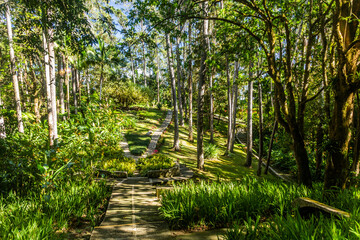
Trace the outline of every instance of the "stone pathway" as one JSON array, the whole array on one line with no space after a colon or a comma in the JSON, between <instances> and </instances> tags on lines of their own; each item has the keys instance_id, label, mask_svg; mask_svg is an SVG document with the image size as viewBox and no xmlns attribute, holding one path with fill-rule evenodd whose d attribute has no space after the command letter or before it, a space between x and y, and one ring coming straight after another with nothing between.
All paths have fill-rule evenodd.
<instances>
[{"instance_id":1,"label":"stone pathway","mask_svg":"<svg viewBox=\"0 0 360 240\"><path fill-rule=\"evenodd\" d=\"M140 158L145 158L148 156L152 155L154 151L156 148L157 143L164 130L168 127L171 121L173 111L169 110L164 121L160 127L153 132L152 137L146 152L143 155L139 156L132 155L130 151L128 143L124 135L123 136L123 141L119 143L124 152L124 155L129 158L132 158L136 160Z\"/></svg>"},{"instance_id":2,"label":"stone pathway","mask_svg":"<svg viewBox=\"0 0 360 240\"><path fill-rule=\"evenodd\" d=\"M159 213L158 208L160 205L155 195L156 188L151 183L155 180L142 177L130 177L115 184L113 190L106 213L106 215L100 226L94 228L92 235L90 239L95 240L102 239L113 240L117 239L152 240L172 239L167 223L163 221ZM120 144L124 151L125 156L135 159L143 158L149 155L153 154L159 139L164 130L169 126L172 118L172 111L168 111L166 118L160 127L152 133L152 138L146 152L141 156L135 156L130 153L129 147L125 138Z\"/></svg>"},{"instance_id":3,"label":"stone pathway","mask_svg":"<svg viewBox=\"0 0 360 240\"><path fill-rule=\"evenodd\" d=\"M128 178L114 185L113 191L106 214L105 218L101 225L95 228L92 233L91 240L97 240L104 239L108 240L123 239L129 239L140 240L144 239L149 240L155 240L172 239L167 223L162 220L158 210L159 204L155 196L155 189L150 183L148 178Z\"/></svg>"}]
</instances>

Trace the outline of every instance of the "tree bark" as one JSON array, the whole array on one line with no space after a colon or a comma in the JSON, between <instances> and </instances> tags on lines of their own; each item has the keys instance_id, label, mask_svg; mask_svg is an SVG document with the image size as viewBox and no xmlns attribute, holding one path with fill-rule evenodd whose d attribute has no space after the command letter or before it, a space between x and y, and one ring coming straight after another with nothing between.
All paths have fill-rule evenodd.
<instances>
[{"instance_id":1,"label":"tree bark","mask_svg":"<svg viewBox=\"0 0 360 240\"><path fill-rule=\"evenodd\" d=\"M197 120L197 168L200 170L204 170L204 152L203 145L204 125L204 121L203 123L204 117L204 106L205 84L206 76L208 71L206 62L207 58L208 44L209 39L208 38L208 20L203 20L202 33L202 40L201 57L199 77L198 94L198 101L197 105L198 109ZM207 7L208 3L204 1L203 5L203 9L207 16Z\"/></svg>"},{"instance_id":2,"label":"tree bark","mask_svg":"<svg viewBox=\"0 0 360 240\"><path fill-rule=\"evenodd\" d=\"M44 25L43 27L43 40L44 54L45 74L46 93L47 101L47 108L48 118L49 138L49 143L50 147L54 147L54 132L53 117L53 113L51 93L51 76L50 69L49 48L47 35L47 31Z\"/></svg>"},{"instance_id":3,"label":"tree bark","mask_svg":"<svg viewBox=\"0 0 360 240\"><path fill-rule=\"evenodd\" d=\"M59 91L60 105L60 109L62 117L62 120L65 121L65 110L64 91L64 82L65 70L64 68L65 56L59 53L58 62L59 83Z\"/></svg>"},{"instance_id":4,"label":"tree bark","mask_svg":"<svg viewBox=\"0 0 360 240\"><path fill-rule=\"evenodd\" d=\"M102 94L103 79L103 69L104 67L102 63L100 68L101 68L100 72L101 70L100 75L100 97L99 95L100 104L101 106Z\"/></svg>"},{"instance_id":5,"label":"tree bark","mask_svg":"<svg viewBox=\"0 0 360 240\"><path fill-rule=\"evenodd\" d=\"M237 62L235 62L234 71L233 87L232 98L232 111L233 109L232 116L232 139L230 147L230 152L233 152L234 150L235 139L236 129L236 114L237 108L238 90L238 85L236 81L237 81L239 68L239 63Z\"/></svg>"},{"instance_id":6,"label":"tree bark","mask_svg":"<svg viewBox=\"0 0 360 240\"><path fill-rule=\"evenodd\" d=\"M22 118L21 102L20 95L18 79L16 73L16 68L15 55L13 47L13 37L11 21L10 9L9 2L8 2L4 5L6 5L6 16L7 28L9 44L10 56L10 68L13 84L14 93L16 108L18 126L18 130L20 133L24 133L24 126Z\"/></svg>"},{"instance_id":7,"label":"tree bark","mask_svg":"<svg viewBox=\"0 0 360 240\"><path fill-rule=\"evenodd\" d=\"M169 34L167 32L166 37L166 42L167 54L168 64L170 76L172 92L173 105L174 109L174 123L175 127L174 131L174 150L176 151L180 150L179 132L178 113L177 105L176 86L172 58L172 52Z\"/></svg>"},{"instance_id":8,"label":"tree bark","mask_svg":"<svg viewBox=\"0 0 360 240\"><path fill-rule=\"evenodd\" d=\"M227 148L225 154L226 155L228 155L230 153L232 140L233 138L232 134L233 132L232 127L233 129L232 122L232 111L233 113L232 106L232 97L231 88L230 73L230 69L228 56L226 53L226 69L227 81L227 85L228 107L228 129L227 144Z\"/></svg>"},{"instance_id":9,"label":"tree bark","mask_svg":"<svg viewBox=\"0 0 360 240\"><path fill-rule=\"evenodd\" d=\"M263 117L262 98L262 86L260 78L259 81L258 89L259 99L259 154L259 158L257 174L259 177L261 174L262 159L263 153Z\"/></svg>"},{"instance_id":10,"label":"tree bark","mask_svg":"<svg viewBox=\"0 0 360 240\"><path fill-rule=\"evenodd\" d=\"M49 38L48 41L49 49L48 47L49 52L50 62L50 87L51 101L51 105L53 121L53 135L54 143L56 142L58 138L57 123L57 110L56 89L56 74L55 55L53 37L53 31L52 29L48 29L49 35L48 33Z\"/></svg>"},{"instance_id":11,"label":"tree bark","mask_svg":"<svg viewBox=\"0 0 360 240\"><path fill-rule=\"evenodd\" d=\"M5 139L6 137L6 129L5 125L4 116L3 116L1 111L5 108L3 108L3 103L1 95L1 88L0 90L0 139Z\"/></svg>"},{"instance_id":12,"label":"tree bark","mask_svg":"<svg viewBox=\"0 0 360 240\"><path fill-rule=\"evenodd\" d=\"M253 107L253 90L252 71L252 64L250 61L249 68L249 72L248 91L248 104L247 123L247 154L245 166L250 167L252 166L252 158L253 138L253 113L252 115Z\"/></svg>"},{"instance_id":13,"label":"tree bark","mask_svg":"<svg viewBox=\"0 0 360 240\"><path fill-rule=\"evenodd\" d=\"M177 36L176 56L177 66L177 71L178 95L179 114L179 122L180 126L184 126L183 115L183 109L182 96L181 89L182 91L181 82L181 71L180 48L180 38L181 37ZM180 32L182 32L182 26L180 29Z\"/></svg>"},{"instance_id":14,"label":"tree bark","mask_svg":"<svg viewBox=\"0 0 360 240\"><path fill-rule=\"evenodd\" d=\"M76 72L77 70L73 68L72 71L72 91L73 99L74 109L74 113L77 114L78 110L78 106L76 92L77 92L76 87L77 89L76 78L77 74ZM101 86L100 88L100 97L101 95Z\"/></svg>"},{"instance_id":15,"label":"tree bark","mask_svg":"<svg viewBox=\"0 0 360 240\"><path fill-rule=\"evenodd\" d=\"M189 23L188 31L189 39L189 77L188 81L189 89L189 141L192 142L193 140L193 98L193 89L192 70L192 65L191 48L191 44L192 38L191 40L192 29L192 25L190 21Z\"/></svg>"},{"instance_id":16,"label":"tree bark","mask_svg":"<svg viewBox=\"0 0 360 240\"><path fill-rule=\"evenodd\" d=\"M156 74L157 88L157 102L159 105L160 101L160 62L158 48L156 48L156 52L157 56L156 55L157 63L157 70Z\"/></svg>"},{"instance_id":17,"label":"tree bark","mask_svg":"<svg viewBox=\"0 0 360 240\"><path fill-rule=\"evenodd\" d=\"M70 86L69 79L70 81L69 72L69 68L68 59L66 55L65 57L66 70L65 73L66 74L65 77L66 93L66 104L67 118L70 119Z\"/></svg>"},{"instance_id":18,"label":"tree bark","mask_svg":"<svg viewBox=\"0 0 360 240\"><path fill-rule=\"evenodd\" d=\"M277 120L275 120L271 136L269 145L267 157L267 161L265 169L264 174L267 174L268 172L269 167L271 158L271 154L273 145L274 137L277 130L278 124Z\"/></svg>"}]
</instances>

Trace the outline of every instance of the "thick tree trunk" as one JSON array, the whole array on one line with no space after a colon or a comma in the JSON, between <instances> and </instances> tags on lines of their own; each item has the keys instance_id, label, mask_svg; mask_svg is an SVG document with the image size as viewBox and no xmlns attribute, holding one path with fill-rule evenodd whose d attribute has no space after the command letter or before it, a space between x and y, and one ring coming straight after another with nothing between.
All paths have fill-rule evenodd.
<instances>
[{"instance_id":1,"label":"thick tree trunk","mask_svg":"<svg viewBox=\"0 0 360 240\"><path fill-rule=\"evenodd\" d=\"M268 172L269 167L271 158L271 154L273 145L274 137L277 130L278 124L277 120L275 120L271 136L268 150L267 157L267 161L264 173L265 174L269 173Z\"/></svg>"},{"instance_id":2,"label":"thick tree trunk","mask_svg":"<svg viewBox=\"0 0 360 240\"><path fill-rule=\"evenodd\" d=\"M64 81L65 71L64 66L65 58L63 55L59 54L58 60L58 64L59 82L59 91L60 109L62 117L62 120L65 121L65 112L64 89Z\"/></svg>"},{"instance_id":3,"label":"thick tree trunk","mask_svg":"<svg viewBox=\"0 0 360 240\"><path fill-rule=\"evenodd\" d=\"M247 120L247 154L245 166L250 167L252 166L252 157L253 139L253 113L252 115L253 107L253 90L252 71L252 64L250 63L248 87L248 101Z\"/></svg>"},{"instance_id":4,"label":"thick tree trunk","mask_svg":"<svg viewBox=\"0 0 360 240\"><path fill-rule=\"evenodd\" d=\"M20 133L24 133L24 126L22 118L21 102L20 95L18 79L16 74L16 70L15 55L13 47L13 38L11 21L10 8L9 3L6 3L6 17L8 36L9 43L10 57L10 68L13 84L15 100L17 117L18 126L18 130Z\"/></svg>"},{"instance_id":5,"label":"thick tree trunk","mask_svg":"<svg viewBox=\"0 0 360 240\"><path fill-rule=\"evenodd\" d=\"M204 108L205 82L207 74L208 69L206 64L208 47L208 30L209 20L203 20L202 39L201 57L199 77L198 94L198 101L197 105L198 109L197 120L197 168L200 170L204 170L204 151L203 146L204 124L203 119L204 121ZM207 2L203 2L203 10L207 13Z\"/></svg>"},{"instance_id":6,"label":"thick tree trunk","mask_svg":"<svg viewBox=\"0 0 360 240\"><path fill-rule=\"evenodd\" d=\"M261 174L262 159L263 153L263 117L262 98L262 86L260 78L259 81L258 89L259 105L259 155L259 160L258 164L257 175L260 176Z\"/></svg>"},{"instance_id":7,"label":"thick tree trunk","mask_svg":"<svg viewBox=\"0 0 360 240\"><path fill-rule=\"evenodd\" d=\"M175 127L174 131L174 150L176 151L180 150L179 131L178 114L177 103L176 90L176 86L172 58L172 52L169 34L166 34L166 41L167 55L169 70L171 83L172 95L174 111L174 123Z\"/></svg>"},{"instance_id":8,"label":"thick tree trunk","mask_svg":"<svg viewBox=\"0 0 360 240\"><path fill-rule=\"evenodd\" d=\"M188 81L189 87L189 141L192 142L193 140L193 126L192 128L193 122L193 88L192 71L192 67L191 48L191 43L192 25L190 21L189 24L188 32L189 36L189 77Z\"/></svg>"}]
</instances>

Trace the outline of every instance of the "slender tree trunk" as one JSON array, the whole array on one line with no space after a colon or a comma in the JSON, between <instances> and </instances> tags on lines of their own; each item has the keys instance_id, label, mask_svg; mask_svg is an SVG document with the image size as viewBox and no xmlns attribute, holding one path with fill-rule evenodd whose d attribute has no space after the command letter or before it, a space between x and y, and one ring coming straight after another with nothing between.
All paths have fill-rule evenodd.
<instances>
[{"instance_id":1,"label":"slender tree trunk","mask_svg":"<svg viewBox=\"0 0 360 240\"><path fill-rule=\"evenodd\" d=\"M192 142L193 140L193 109L193 88L192 71L192 67L191 48L191 43L192 25L190 21L189 23L189 27L188 31L189 37L189 77L188 81L189 87L189 141Z\"/></svg>"},{"instance_id":2,"label":"slender tree trunk","mask_svg":"<svg viewBox=\"0 0 360 240\"><path fill-rule=\"evenodd\" d=\"M81 74L80 70L77 70L77 78L76 82L77 86L77 92L78 104L80 107L81 109L81 98L82 94L81 89L82 85L81 80Z\"/></svg>"},{"instance_id":3,"label":"slender tree trunk","mask_svg":"<svg viewBox=\"0 0 360 240\"><path fill-rule=\"evenodd\" d=\"M69 79L70 81L69 72L68 69L69 71L68 59L69 58L65 57L66 71L65 70L66 78L65 76L66 93L66 104L67 118L70 119L70 86Z\"/></svg>"},{"instance_id":4,"label":"slender tree trunk","mask_svg":"<svg viewBox=\"0 0 360 240\"><path fill-rule=\"evenodd\" d=\"M238 90L238 85L236 81L237 81L239 68L239 63L237 62L235 62L234 73L233 85L232 98L232 120L231 118L232 124L232 139L230 147L230 152L233 152L234 148L235 141L236 127L236 114L237 108Z\"/></svg>"},{"instance_id":5,"label":"slender tree trunk","mask_svg":"<svg viewBox=\"0 0 360 240\"><path fill-rule=\"evenodd\" d=\"M132 51L130 46L129 45L130 57L131 65L132 75L133 83L136 84L135 73L135 69L133 57L131 50Z\"/></svg>"},{"instance_id":6,"label":"slender tree trunk","mask_svg":"<svg viewBox=\"0 0 360 240\"><path fill-rule=\"evenodd\" d=\"M90 84L91 80L90 75L87 69L87 78L86 82L87 86L87 103L90 103L91 92L90 88Z\"/></svg>"},{"instance_id":7,"label":"slender tree trunk","mask_svg":"<svg viewBox=\"0 0 360 240\"><path fill-rule=\"evenodd\" d=\"M352 168L351 168L355 177L358 177L360 173L360 165L359 161L360 151L360 108L359 95L357 91L357 107L356 112L357 110L356 119L356 124L355 129L356 127L355 136L354 148L353 155L353 159Z\"/></svg>"},{"instance_id":8,"label":"slender tree trunk","mask_svg":"<svg viewBox=\"0 0 360 240\"><path fill-rule=\"evenodd\" d=\"M72 91L74 107L74 113L77 114L78 108L77 98L76 93L77 92L76 88L77 86L76 81L76 77L77 73L76 72L77 70L73 68L72 71ZM101 95L101 86L100 88L100 97Z\"/></svg>"},{"instance_id":9,"label":"slender tree trunk","mask_svg":"<svg viewBox=\"0 0 360 240\"><path fill-rule=\"evenodd\" d=\"M18 79L16 73L16 68L15 55L13 47L13 38L11 21L10 8L9 3L6 3L6 17L8 36L9 41L10 57L10 67L12 78L14 91L16 108L18 126L18 130L20 133L24 133L24 126L22 118L21 102L20 95Z\"/></svg>"},{"instance_id":10,"label":"slender tree trunk","mask_svg":"<svg viewBox=\"0 0 360 240\"><path fill-rule=\"evenodd\" d=\"M262 86L260 78L259 81L258 89L259 101L259 158L257 174L259 177L261 174L262 159L263 153L263 117L262 98Z\"/></svg>"},{"instance_id":11,"label":"slender tree trunk","mask_svg":"<svg viewBox=\"0 0 360 240\"><path fill-rule=\"evenodd\" d=\"M248 92L248 104L247 123L247 156L245 166L250 167L251 167L252 162L252 158L253 138L253 116L252 112L253 108L253 90L252 71L252 63L250 63L249 73Z\"/></svg>"},{"instance_id":12,"label":"slender tree trunk","mask_svg":"<svg viewBox=\"0 0 360 240\"><path fill-rule=\"evenodd\" d=\"M52 114L53 120L53 138L55 142L54 143L56 142L58 138L57 123L57 110L56 89L56 74L55 55L53 37L53 31L52 29L48 29L49 35L48 43L49 47L50 67L50 78L51 76L50 83L51 103Z\"/></svg>"},{"instance_id":13,"label":"slender tree trunk","mask_svg":"<svg viewBox=\"0 0 360 240\"><path fill-rule=\"evenodd\" d=\"M232 127L233 129L232 122L232 111L233 113L232 106L232 97L231 88L230 73L230 69L228 56L226 53L226 69L227 81L227 85L228 107L228 129L227 144L227 148L225 154L226 155L228 155L230 153L232 140L233 138L232 134L233 132Z\"/></svg>"},{"instance_id":14,"label":"slender tree trunk","mask_svg":"<svg viewBox=\"0 0 360 240\"><path fill-rule=\"evenodd\" d=\"M158 49L156 47L156 51L157 57L156 55L157 63L157 70L156 74L157 88L157 102L159 105L160 101L160 62Z\"/></svg>"},{"instance_id":15,"label":"slender tree trunk","mask_svg":"<svg viewBox=\"0 0 360 240\"><path fill-rule=\"evenodd\" d=\"M179 132L178 113L177 105L176 88L176 84L175 80L173 64L172 59L172 50L169 35L167 32L166 37L166 41L167 55L169 70L171 82L172 94L173 99L174 115L174 123L175 127L174 138L174 150L176 151L180 150Z\"/></svg>"},{"instance_id":16,"label":"slender tree trunk","mask_svg":"<svg viewBox=\"0 0 360 240\"><path fill-rule=\"evenodd\" d=\"M269 167L271 158L271 154L273 145L274 137L277 130L278 124L277 120L275 120L271 136L269 145L267 157L267 161L265 169L264 174L267 174L268 172Z\"/></svg>"},{"instance_id":17,"label":"slender tree trunk","mask_svg":"<svg viewBox=\"0 0 360 240\"><path fill-rule=\"evenodd\" d=\"M182 91L181 84L181 71L180 48L180 38L178 35L177 40L176 53L177 69L177 73L178 91L178 96L179 114L180 114L179 118L179 122L180 126L184 126L183 115L183 111L182 96L181 89ZM180 27L180 32L182 32L182 27Z\"/></svg>"},{"instance_id":18,"label":"slender tree trunk","mask_svg":"<svg viewBox=\"0 0 360 240\"><path fill-rule=\"evenodd\" d=\"M48 118L49 138L49 143L50 147L54 147L54 132L53 117L53 113L51 93L51 83L50 62L49 55L48 40L46 35L47 31L44 25L43 34L43 41L44 53L45 73L46 87L47 107Z\"/></svg>"},{"instance_id":19,"label":"slender tree trunk","mask_svg":"<svg viewBox=\"0 0 360 240\"><path fill-rule=\"evenodd\" d=\"M100 80L100 93L99 97L100 103L101 104L102 97L102 93L103 79L103 67L105 66L101 65Z\"/></svg>"},{"instance_id":20,"label":"slender tree trunk","mask_svg":"<svg viewBox=\"0 0 360 240\"><path fill-rule=\"evenodd\" d=\"M6 131L4 118L1 111L5 108L3 108L3 103L1 95L1 88L0 90L0 139L5 139L6 137Z\"/></svg>"},{"instance_id":21,"label":"slender tree trunk","mask_svg":"<svg viewBox=\"0 0 360 240\"><path fill-rule=\"evenodd\" d=\"M203 146L204 124L203 120L204 116L204 108L205 82L207 74L208 69L206 64L209 38L208 37L208 32L209 20L203 20L202 39L201 57L199 77L198 94L198 100L197 107L198 105L197 124L197 168L200 170L204 170L204 151ZM207 8L208 2L203 2L203 9L207 16Z\"/></svg>"},{"instance_id":22,"label":"slender tree trunk","mask_svg":"<svg viewBox=\"0 0 360 240\"><path fill-rule=\"evenodd\" d=\"M64 65L65 56L59 54L58 60L58 64L59 82L59 92L60 104L60 108L63 122L64 120L65 122L65 109L64 92L64 78L65 74Z\"/></svg>"}]
</instances>

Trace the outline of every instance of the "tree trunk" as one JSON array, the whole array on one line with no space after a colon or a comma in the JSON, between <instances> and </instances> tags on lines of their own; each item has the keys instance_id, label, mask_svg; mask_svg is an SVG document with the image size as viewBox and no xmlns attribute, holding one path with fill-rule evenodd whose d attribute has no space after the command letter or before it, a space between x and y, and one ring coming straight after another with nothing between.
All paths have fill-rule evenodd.
<instances>
[{"instance_id":1,"label":"tree trunk","mask_svg":"<svg viewBox=\"0 0 360 240\"><path fill-rule=\"evenodd\" d=\"M131 47L129 47L130 55L131 65L132 75L133 83L136 84L135 74L135 70L133 56L132 57Z\"/></svg>"},{"instance_id":2,"label":"tree trunk","mask_svg":"<svg viewBox=\"0 0 360 240\"><path fill-rule=\"evenodd\" d=\"M63 122L64 121L65 121L65 110L64 91L64 80L65 72L64 68L65 56L60 54L59 55L58 60L58 64L59 82L59 92L60 104L60 108Z\"/></svg>"},{"instance_id":3,"label":"tree trunk","mask_svg":"<svg viewBox=\"0 0 360 240\"><path fill-rule=\"evenodd\" d=\"M233 129L232 122L232 95L231 90L230 71L229 67L230 69L229 63L228 56L226 53L226 70L227 80L227 84L228 90L227 88L228 102L228 129L227 144L227 148L225 154L226 155L228 155L230 153L232 140L233 138L232 134L233 132L232 127Z\"/></svg>"},{"instance_id":4,"label":"tree trunk","mask_svg":"<svg viewBox=\"0 0 360 240\"><path fill-rule=\"evenodd\" d=\"M202 34L203 32L202 40L201 57L199 77L198 94L198 100L197 107L198 105L197 124L197 168L200 170L204 170L204 152L203 145L204 125L203 120L204 116L204 105L205 85L205 81L207 74L208 69L206 64L208 47L208 20L203 20L203 29ZM208 3L204 1L203 6L204 13L207 13L207 7Z\"/></svg>"},{"instance_id":5,"label":"tree trunk","mask_svg":"<svg viewBox=\"0 0 360 240\"><path fill-rule=\"evenodd\" d=\"M67 118L70 119L70 86L69 79L70 81L69 74L69 70L68 59L69 58L65 57L66 71L65 70L66 78L65 76L66 93L66 104Z\"/></svg>"},{"instance_id":6,"label":"tree trunk","mask_svg":"<svg viewBox=\"0 0 360 240\"><path fill-rule=\"evenodd\" d=\"M50 65L49 52L47 35L47 31L44 25L43 28L43 40L44 54L45 74L46 93L47 101L47 108L48 118L49 138L49 143L50 147L54 147L54 132L53 117L53 113L51 93L51 80Z\"/></svg>"},{"instance_id":7,"label":"tree trunk","mask_svg":"<svg viewBox=\"0 0 360 240\"><path fill-rule=\"evenodd\" d=\"M252 71L252 64L250 61L249 68L249 72L248 91L248 104L247 123L247 154L245 166L250 167L252 166L252 158L253 138L253 113L252 115L253 107L253 90Z\"/></svg>"},{"instance_id":8,"label":"tree trunk","mask_svg":"<svg viewBox=\"0 0 360 240\"><path fill-rule=\"evenodd\" d=\"M90 85L91 80L88 70L87 71L87 78L86 82L87 86L87 103L90 103L91 94Z\"/></svg>"},{"instance_id":9,"label":"tree trunk","mask_svg":"<svg viewBox=\"0 0 360 240\"><path fill-rule=\"evenodd\" d=\"M103 79L103 67L104 67L102 63L101 65L100 80L100 96L99 94L100 106L101 104L102 97L102 93Z\"/></svg>"},{"instance_id":10,"label":"tree trunk","mask_svg":"<svg viewBox=\"0 0 360 240\"><path fill-rule=\"evenodd\" d=\"M52 29L48 29L49 35L48 44L49 46L48 51L49 49L50 65L50 78L51 76L50 83L51 104L51 105L53 121L53 135L54 143L56 142L58 138L57 123L57 111L56 90L56 80L55 55L53 37L53 31Z\"/></svg>"},{"instance_id":11,"label":"tree trunk","mask_svg":"<svg viewBox=\"0 0 360 240\"><path fill-rule=\"evenodd\" d=\"M183 115L183 111L182 96L181 89L182 91L181 82L181 69L180 50L180 38L178 35L177 40L176 53L177 69L177 73L178 91L178 96L179 114L180 114L179 118L179 122L180 126L184 126ZM182 32L182 27L180 27L180 32Z\"/></svg>"},{"instance_id":12,"label":"tree trunk","mask_svg":"<svg viewBox=\"0 0 360 240\"><path fill-rule=\"evenodd\" d=\"M268 172L269 167L271 158L271 154L273 145L274 137L277 130L278 124L277 120L275 120L271 136L269 145L267 157L267 161L265 169L264 174L267 174Z\"/></svg>"},{"instance_id":13,"label":"tree trunk","mask_svg":"<svg viewBox=\"0 0 360 240\"><path fill-rule=\"evenodd\" d=\"M191 48L191 43L192 25L190 21L189 24L188 32L189 38L189 77L188 81L189 89L189 141L192 142L193 142L193 126L192 128L193 122L193 88L192 71L192 67Z\"/></svg>"},{"instance_id":14,"label":"tree trunk","mask_svg":"<svg viewBox=\"0 0 360 240\"><path fill-rule=\"evenodd\" d=\"M156 52L157 56L156 55L157 63L157 70L156 74L157 88L157 102L159 105L160 101L160 62L158 48L156 48Z\"/></svg>"},{"instance_id":15,"label":"tree trunk","mask_svg":"<svg viewBox=\"0 0 360 240\"><path fill-rule=\"evenodd\" d=\"M176 86L172 58L172 50L169 35L167 32L166 37L166 41L167 55L169 70L171 83L174 112L174 123L175 127L174 131L174 150L176 151L180 150L179 132L178 115L177 103L176 90Z\"/></svg>"},{"instance_id":16,"label":"tree trunk","mask_svg":"<svg viewBox=\"0 0 360 240\"><path fill-rule=\"evenodd\" d=\"M259 99L259 160L258 164L257 175L260 176L261 174L262 159L263 153L263 117L262 98L262 86L260 78L259 81L258 89Z\"/></svg>"},{"instance_id":17,"label":"tree trunk","mask_svg":"<svg viewBox=\"0 0 360 240\"><path fill-rule=\"evenodd\" d=\"M12 28L11 21L10 8L9 3L6 3L6 17L8 36L9 41L10 59L10 67L13 84L15 99L17 118L18 126L18 130L20 133L24 133L24 126L22 118L21 102L20 95L18 79L16 73L15 52L14 54L13 43Z\"/></svg>"},{"instance_id":18,"label":"tree trunk","mask_svg":"<svg viewBox=\"0 0 360 240\"><path fill-rule=\"evenodd\" d=\"M3 103L1 95L1 88L0 90L0 139L5 139L6 137L6 131L4 118L1 111L5 108L3 108Z\"/></svg>"},{"instance_id":19,"label":"tree trunk","mask_svg":"<svg viewBox=\"0 0 360 240\"><path fill-rule=\"evenodd\" d=\"M82 87L80 70L77 70L77 78L76 82L77 86L77 94L78 104L80 107L81 109L81 87Z\"/></svg>"},{"instance_id":20,"label":"tree trunk","mask_svg":"<svg viewBox=\"0 0 360 240\"><path fill-rule=\"evenodd\" d=\"M237 81L238 76L239 66L238 62L235 62L234 73L233 85L232 100L232 139L230 147L230 152L233 152L234 148L235 141L236 127L236 116L237 108L238 90L238 85L236 81Z\"/></svg>"},{"instance_id":21,"label":"tree trunk","mask_svg":"<svg viewBox=\"0 0 360 240\"><path fill-rule=\"evenodd\" d=\"M78 108L77 98L76 93L77 92L76 87L77 89L76 78L77 74L76 72L77 70L73 68L72 71L72 91L73 99L74 109L74 113L77 114ZM101 85L100 87L100 97L101 95Z\"/></svg>"}]
</instances>

